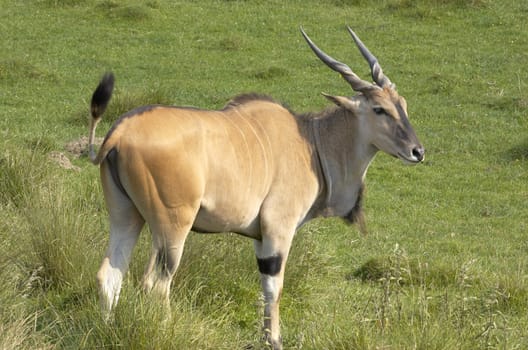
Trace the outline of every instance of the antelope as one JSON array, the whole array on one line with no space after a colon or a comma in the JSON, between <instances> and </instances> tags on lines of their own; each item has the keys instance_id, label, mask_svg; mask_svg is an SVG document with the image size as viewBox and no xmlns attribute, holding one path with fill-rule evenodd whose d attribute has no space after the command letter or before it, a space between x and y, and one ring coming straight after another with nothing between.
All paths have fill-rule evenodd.
<instances>
[{"instance_id":1,"label":"antelope","mask_svg":"<svg viewBox=\"0 0 528 350\"><path fill-rule=\"evenodd\" d=\"M266 342L274 349L282 349L279 321L279 306L286 264L294 235L298 228L314 217L341 217L365 230L362 208L364 181L369 165L379 150L413 165L424 160L424 151L408 119L405 99L396 92L395 86L383 72L378 61L352 30L347 27L357 47L370 66L373 83L360 79L347 65L332 58L318 48L301 28L302 35L317 57L329 67L340 74L357 94L352 97L325 95L334 105L318 113L296 114L267 96L248 94L235 97L221 110L205 110L197 108L155 105L139 107L121 116L109 130L97 154L94 148L95 130L112 95L114 77L110 72L103 76L91 99L90 158L93 164L98 165L110 223L110 236L107 250L97 275L100 298L104 315L108 316L118 301L123 277L127 271L133 249L144 224L148 224L152 233L152 250L142 281L143 290L159 295L168 306L171 282L180 262L186 238L191 230L197 232L233 232L252 238L264 297L264 334Z\"/></svg>"}]
</instances>

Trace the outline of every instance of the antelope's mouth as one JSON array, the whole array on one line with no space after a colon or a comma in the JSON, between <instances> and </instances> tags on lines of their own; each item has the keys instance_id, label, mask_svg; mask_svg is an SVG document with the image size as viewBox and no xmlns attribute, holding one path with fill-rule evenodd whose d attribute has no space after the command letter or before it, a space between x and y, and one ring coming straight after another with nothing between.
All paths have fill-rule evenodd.
<instances>
[{"instance_id":1,"label":"antelope's mouth","mask_svg":"<svg viewBox=\"0 0 528 350\"><path fill-rule=\"evenodd\" d=\"M405 155L399 152L398 152L396 157L400 159L405 163L411 165L415 165L423 161L424 159L424 151L418 152L413 151L411 155Z\"/></svg>"}]
</instances>

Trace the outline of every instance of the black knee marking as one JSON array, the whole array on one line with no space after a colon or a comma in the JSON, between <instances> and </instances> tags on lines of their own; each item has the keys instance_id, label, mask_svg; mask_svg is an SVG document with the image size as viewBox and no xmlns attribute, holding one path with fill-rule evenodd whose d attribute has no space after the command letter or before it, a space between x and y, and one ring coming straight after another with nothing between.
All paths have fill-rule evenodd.
<instances>
[{"instance_id":1,"label":"black knee marking","mask_svg":"<svg viewBox=\"0 0 528 350\"><path fill-rule=\"evenodd\" d=\"M282 264L282 256L280 255L275 255L277 256L273 256L266 258L261 258L263 259L257 258L258 267L260 272L260 273L272 276L276 275L280 272Z\"/></svg>"}]
</instances>

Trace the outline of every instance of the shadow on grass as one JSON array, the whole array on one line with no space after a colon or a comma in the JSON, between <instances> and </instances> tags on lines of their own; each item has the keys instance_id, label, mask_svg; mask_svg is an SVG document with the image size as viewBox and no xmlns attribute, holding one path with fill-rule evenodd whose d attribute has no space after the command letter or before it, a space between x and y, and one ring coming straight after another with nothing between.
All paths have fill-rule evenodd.
<instances>
[{"instance_id":1,"label":"shadow on grass","mask_svg":"<svg viewBox=\"0 0 528 350\"><path fill-rule=\"evenodd\" d=\"M15 82L23 80L46 80L54 82L59 80L54 74L49 72L44 69L37 66L26 59L12 58L13 59L0 60L0 79L5 79L5 81L10 81Z\"/></svg>"},{"instance_id":2,"label":"shadow on grass","mask_svg":"<svg viewBox=\"0 0 528 350\"><path fill-rule=\"evenodd\" d=\"M248 76L258 79L263 80L270 80L288 76L289 73L287 69L281 67L275 66L271 66L266 68L255 71L248 72Z\"/></svg>"},{"instance_id":3,"label":"shadow on grass","mask_svg":"<svg viewBox=\"0 0 528 350\"><path fill-rule=\"evenodd\" d=\"M504 154L504 158L508 160L509 161L524 161L528 160L528 138L522 142L506 151Z\"/></svg>"},{"instance_id":4,"label":"shadow on grass","mask_svg":"<svg viewBox=\"0 0 528 350\"><path fill-rule=\"evenodd\" d=\"M370 259L346 277L349 279L358 279L364 282L380 282L387 278L397 280L399 285L419 286L422 285L441 287L455 284L460 273L455 269L444 266L437 266L433 268L427 264L411 259L401 259L401 257L385 256Z\"/></svg>"},{"instance_id":5,"label":"shadow on grass","mask_svg":"<svg viewBox=\"0 0 528 350\"><path fill-rule=\"evenodd\" d=\"M151 19L153 18L152 10L160 8L160 4L156 1L148 1L135 4L134 3L128 4L125 2L121 2L113 0L104 0L96 5L96 8L106 14L110 19L118 19L134 21L139 21Z\"/></svg>"}]
</instances>

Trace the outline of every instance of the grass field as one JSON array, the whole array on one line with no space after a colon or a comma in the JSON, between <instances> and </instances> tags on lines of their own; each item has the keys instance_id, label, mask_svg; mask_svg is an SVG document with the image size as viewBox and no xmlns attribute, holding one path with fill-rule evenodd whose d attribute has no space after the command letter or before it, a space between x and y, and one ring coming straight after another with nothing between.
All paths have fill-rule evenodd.
<instances>
[{"instance_id":1,"label":"grass field","mask_svg":"<svg viewBox=\"0 0 528 350\"><path fill-rule=\"evenodd\" d=\"M319 92L350 95L349 86L314 57L299 33L300 24L327 53L349 64L362 77L369 78L368 66L354 47L344 25L350 25L379 59L386 73L407 99L411 120L427 151L425 164L410 168L380 153L368 173L365 206L369 234L361 237L356 228L336 219L317 219L304 226L296 236L286 272L281 312L284 347L293 349L528 349L528 3L517 0L436 0L216 1L0 0L0 32L0 248L0 349L261 349L261 312L259 279L251 240L234 235L190 235L172 293L172 319L165 321L161 309L140 293L139 283L150 247L150 235L147 228L140 239L113 322L105 325L99 314L95 276L106 247L108 226L97 169L86 159L65 150L65 145L87 135L89 98L103 72L110 70L116 74L116 91L99 136L110 127L110 122L130 108L147 103L164 103L220 109L232 95L252 91L269 94L299 112L323 109L328 103ZM75 167L67 170L55 161L62 153Z\"/></svg>"}]
</instances>

